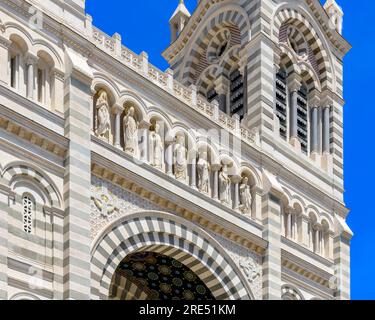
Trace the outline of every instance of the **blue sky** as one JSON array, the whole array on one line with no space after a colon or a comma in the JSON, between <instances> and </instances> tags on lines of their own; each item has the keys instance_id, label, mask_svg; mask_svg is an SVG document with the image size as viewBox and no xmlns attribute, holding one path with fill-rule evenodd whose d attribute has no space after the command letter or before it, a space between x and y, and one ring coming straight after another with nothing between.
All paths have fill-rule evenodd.
<instances>
[{"instance_id":1,"label":"blue sky","mask_svg":"<svg viewBox=\"0 0 375 320\"><path fill-rule=\"evenodd\" d=\"M344 108L345 122L344 126L345 138L345 168L346 204L352 210L349 219L349 224L355 234L352 243L352 299L375 299L375 243L374 239L375 229L375 211L374 206L370 204L375 198L371 181L375 181L374 145L375 109L374 99L375 89L374 83L375 77L374 57L375 47L375 32L372 24L375 19L375 1L365 0L361 1L345 0L338 0L344 11L344 37L353 45L353 49L349 52L344 61L345 73L345 99L347 103ZM144 0L135 2L110 0L102 1L87 0L87 12L93 16L95 25L110 35L118 31L122 36L123 42L127 47L136 52L146 51L149 55L150 62L164 71L168 66L166 62L160 54L169 44L170 38L168 20L178 4L178 0ZM188 9L192 12L196 6L197 0L185 0Z\"/></svg>"}]
</instances>

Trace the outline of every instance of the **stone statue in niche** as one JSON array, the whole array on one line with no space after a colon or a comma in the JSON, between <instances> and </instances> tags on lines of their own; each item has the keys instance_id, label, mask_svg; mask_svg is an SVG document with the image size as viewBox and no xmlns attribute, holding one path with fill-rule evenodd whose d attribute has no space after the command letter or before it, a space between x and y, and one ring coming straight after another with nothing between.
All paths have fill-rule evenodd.
<instances>
[{"instance_id":1,"label":"stone statue in niche","mask_svg":"<svg viewBox=\"0 0 375 320\"><path fill-rule=\"evenodd\" d=\"M231 194L231 180L228 174L228 165L224 164L221 171L219 175L219 184L220 196L220 200L221 202L226 204L230 204Z\"/></svg>"},{"instance_id":2,"label":"stone statue in niche","mask_svg":"<svg viewBox=\"0 0 375 320\"><path fill-rule=\"evenodd\" d=\"M163 155L164 153L164 145L163 140L160 134L160 124L156 123L152 132L151 130L150 139L150 157L151 165L161 170L163 169L163 165L164 159Z\"/></svg>"},{"instance_id":3,"label":"stone statue in niche","mask_svg":"<svg viewBox=\"0 0 375 320\"><path fill-rule=\"evenodd\" d=\"M175 178L178 180L182 181L186 181L187 177L187 151L185 147L185 140L184 136L177 136L176 141L174 153L174 170Z\"/></svg>"},{"instance_id":4,"label":"stone statue in niche","mask_svg":"<svg viewBox=\"0 0 375 320\"><path fill-rule=\"evenodd\" d=\"M135 111L134 107L131 107L128 112L123 121L124 133L125 152L126 152L131 155L136 156L137 156L138 150L138 124L135 118Z\"/></svg>"},{"instance_id":5,"label":"stone statue in niche","mask_svg":"<svg viewBox=\"0 0 375 320\"><path fill-rule=\"evenodd\" d=\"M251 188L249 184L249 178L245 176L242 180L240 187L240 200L241 204L240 208L243 213L246 214L251 214L252 206L252 201Z\"/></svg>"},{"instance_id":6,"label":"stone statue in niche","mask_svg":"<svg viewBox=\"0 0 375 320\"><path fill-rule=\"evenodd\" d=\"M207 152L203 152L199 155L199 159L197 163L198 175L198 188L200 192L204 193L209 194L209 183L210 169L210 165L208 161L207 160Z\"/></svg>"},{"instance_id":7,"label":"stone statue in niche","mask_svg":"<svg viewBox=\"0 0 375 320\"><path fill-rule=\"evenodd\" d=\"M98 98L96 104L97 117L96 122L97 127L96 130L96 135L101 138L106 138L108 141L111 128L110 109L108 101L108 96L106 91L104 90L100 90L98 96Z\"/></svg>"}]
</instances>

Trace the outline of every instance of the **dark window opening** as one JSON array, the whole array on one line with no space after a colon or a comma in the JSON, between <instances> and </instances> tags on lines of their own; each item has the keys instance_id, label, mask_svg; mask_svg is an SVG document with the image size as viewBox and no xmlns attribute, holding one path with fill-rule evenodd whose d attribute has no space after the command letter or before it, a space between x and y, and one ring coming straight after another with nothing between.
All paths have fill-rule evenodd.
<instances>
[{"instance_id":1,"label":"dark window opening","mask_svg":"<svg viewBox=\"0 0 375 320\"><path fill-rule=\"evenodd\" d=\"M38 70L37 76L38 92L38 102L42 103L43 99L43 70L39 69Z\"/></svg>"},{"instance_id":2,"label":"dark window opening","mask_svg":"<svg viewBox=\"0 0 375 320\"><path fill-rule=\"evenodd\" d=\"M304 153L307 154L308 152L308 115L307 94L307 90L305 86L302 86L300 90L298 91L297 104L297 123L298 137L301 144L301 148Z\"/></svg>"},{"instance_id":3,"label":"dark window opening","mask_svg":"<svg viewBox=\"0 0 375 320\"><path fill-rule=\"evenodd\" d=\"M16 57L12 57L10 61L10 73L11 79L10 83L12 88L16 88Z\"/></svg>"},{"instance_id":4,"label":"dark window opening","mask_svg":"<svg viewBox=\"0 0 375 320\"><path fill-rule=\"evenodd\" d=\"M245 114L244 95L244 78L238 70L235 70L230 76L230 111L231 115L238 114L240 117L242 120Z\"/></svg>"},{"instance_id":5,"label":"dark window opening","mask_svg":"<svg viewBox=\"0 0 375 320\"><path fill-rule=\"evenodd\" d=\"M287 95L286 76L286 72L282 70L277 73L276 78L276 116L278 117L280 126L280 136L285 140L287 140Z\"/></svg>"}]
</instances>

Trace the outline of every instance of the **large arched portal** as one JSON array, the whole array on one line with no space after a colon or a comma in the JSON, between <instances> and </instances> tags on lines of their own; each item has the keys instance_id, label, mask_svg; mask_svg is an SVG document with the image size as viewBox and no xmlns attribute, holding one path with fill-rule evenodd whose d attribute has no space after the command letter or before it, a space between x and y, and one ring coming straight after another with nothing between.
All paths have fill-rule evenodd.
<instances>
[{"instance_id":1,"label":"large arched portal","mask_svg":"<svg viewBox=\"0 0 375 320\"><path fill-rule=\"evenodd\" d=\"M185 265L171 257L155 252L145 251L147 252L139 252L128 255L120 264L112 280L110 291L110 299L123 300L165 300L169 301L174 300L204 300L202 301L215 299L210 290L197 274Z\"/></svg>"},{"instance_id":2,"label":"large arched portal","mask_svg":"<svg viewBox=\"0 0 375 320\"><path fill-rule=\"evenodd\" d=\"M171 214L160 212L151 211L139 213L120 219L112 224L94 241L91 264L92 278L92 299L168 299L162 295L171 289L176 290L174 285L169 287L164 284L173 283L174 277L167 277L159 283L151 281L168 269L160 266L171 264L179 265L187 277L187 279L175 280L176 284L180 284L184 287L195 286L194 300L200 298L199 291L217 300L236 299L251 300L253 296L245 278L235 263L216 240L197 226L186 220ZM151 275L151 279L141 272L141 276L135 276L137 268L151 271L150 267L158 268L158 273ZM162 262L151 266L151 260L147 263L147 255ZM185 290L184 300L192 299L189 290ZM136 259L143 259L143 266L136 264ZM153 291L152 282L159 287ZM180 298L183 292L178 292ZM187 280L194 279L191 283Z\"/></svg>"}]
</instances>

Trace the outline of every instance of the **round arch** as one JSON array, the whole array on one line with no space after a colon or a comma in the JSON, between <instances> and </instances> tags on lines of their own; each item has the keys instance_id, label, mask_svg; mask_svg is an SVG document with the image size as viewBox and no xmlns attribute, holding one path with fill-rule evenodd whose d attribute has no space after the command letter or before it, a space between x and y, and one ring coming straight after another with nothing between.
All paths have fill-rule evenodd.
<instances>
[{"instance_id":1,"label":"round arch","mask_svg":"<svg viewBox=\"0 0 375 320\"><path fill-rule=\"evenodd\" d=\"M49 178L47 174L40 169L33 165L20 162L15 162L8 165L4 168L3 177L8 183L10 187L13 182L20 178L25 179L25 178L29 179L34 182L38 186L48 199L52 207L61 208L62 200L61 194L59 192L57 187L53 181Z\"/></svg>"},{"instance_id":2,"label":"round arch","mask_svg":"<svg viewBox=\"0 0 375 320\"><path fill-rule=\"evenodd\" d=\"M305 16L309 15L304 9L299 6L296 8L281 6L274 15L272 25L272 30L271 34L275 42L279 43L282 25L287 24L291 24L301 31L306 40L319 63L316 67L321 81L321 87L325 89L331 90L333 89L334 77L332 65L330 58L324 45L316 30Z\"/></svg>"},{"instance_id":3,"label":"round arch","mask_svg":"<svg viewBox=\"0 0 375 320\"><path fill-rule=\"evenodd\" d=\"M299 289L292 285L288 284L284 285L283 284L281 291L282 296L282 300L305 300L304 296L303 295Z\"/></svg>"},{"instance_id":4,"label":"round arch","mask_svg":"<svg viewBox=\"0 0 375 320\"><path fill-rule=\"evenodd\" d=\"M41 300L40 298L35 295L34 295L30 293L25 292L21 292L21 293L14 294L9 300Z\"/></svg>"},{"instance_id":5,"label":"round arch","mask_svg":"<svg viewBox=\"0 0 375 320\"><path fill-rule=\"evenodd\" d=\"M196 30L197 38L190 40L191 44L188 50L185 58L182 64L182 69L179 74L182 82L184 83L193 84L198 77L191 66L200 66L202 58L206 62L205 52L210 42L217 32L222 28L231 27L232 31L237 33L235 38L239 38L239 41L231 41L233 45L245 45L250 39L251 26L248 15L241 6L232 4L216 4L209 9L204 18L205 23L200 26L199 30Z\"/></svg>"},{"instance_id":6,"label":"round arch","mask_svg":"<svg viewBox=\"0 0 375 320\"><path fill-rule=\"evenodd\" d=\"M219 300L230 299L242 299L246 300L253 299L253 295L242 273L233 261L217 242L203 230L199 230L190 222L174 215L162 212L149 211L135 214L125 218L121 218L105 229L103 233L95 239L91 254L92 289L92 299L107 299L110 292L112 280L118 266L127 255L136 252L154 251L170 256L187 266L193 271L199 274L200 279L206 284L215 298Z\"/></svg>"}]
</instances>

